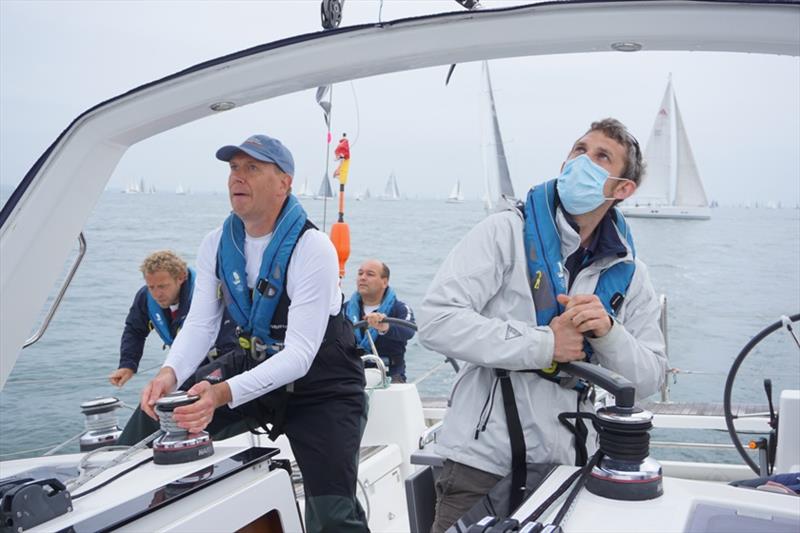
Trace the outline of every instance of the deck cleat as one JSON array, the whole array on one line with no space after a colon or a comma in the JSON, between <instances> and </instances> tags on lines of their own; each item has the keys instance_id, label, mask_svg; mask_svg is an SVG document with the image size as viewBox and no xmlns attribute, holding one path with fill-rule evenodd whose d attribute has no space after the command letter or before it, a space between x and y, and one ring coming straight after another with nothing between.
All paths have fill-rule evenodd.
<instances>
[{"instance_id":1,"label":"deck cleat","mask_svg":"<svg viewBox=\"0 0 800 533\"><path fill-rule=\"evenodd\" d=\"M174 422L172 414L175 408L191 404L198 400L200 396L190 395L183 391L177 391L164 396L156 401L155 410L159 417L161 429L165 432L153 442L153 453L154 463L161 465L181 464L211 456L214 452L212 441L207 432L190 433L185 429L180 427Z\"/></svg>"},{"instance_id":2,"label":"deck cleat","mask_svg":"<svg viewBox=\"0 0 800 533\"><path fill-rule=\"evenodd\" d=\"M661 465L655 460L649 457L649 432L652 427L652 413L635 407L630 408L614 406L602 408L597 411L595 422L599 436L599 444L604 456L592 470L586 484L587 490L599 496L618 500L637 501L655 499L663 494L662 473Z\"/></svg>"},{"instance_id":3,"label":"deck cleat","mask_svg":"<svg viewBox=\"0 0 800 533\"><path fill-rule=\"evenodd\" d=\"M115 445L122 431L118 424L118 420L115 411L123 404L117 397L99 397L80 404L81 411L86 416L85 423L86 431L79 437L80 452L90 451L107 446Z\"/></svg>"}]
</instances>

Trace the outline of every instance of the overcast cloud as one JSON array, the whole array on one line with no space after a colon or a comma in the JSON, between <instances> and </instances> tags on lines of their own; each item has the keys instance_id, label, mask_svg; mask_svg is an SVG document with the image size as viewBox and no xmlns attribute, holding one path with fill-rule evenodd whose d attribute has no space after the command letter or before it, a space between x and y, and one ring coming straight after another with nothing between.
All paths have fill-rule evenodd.
<instances>
[{"instance_id":1,"label":"overcast cloud","mask_svg":"<svg viewBox=\"0 0 800 533\"><path fill-rule=\"evenodd\" d=\"M608 116L619 117L644 144L647 138L670 71L697 163L710 198L725 203L778 201L795 206L800 197L800 65L797 57L663 52L630 54L606 53L502 60L491 62L499 114L517 192L556 174L567 150L592 120ZM15 186L37 158L77 115L99 102L185 67L251 46L319 29L319 1L211 2L127 2L0 1L0 186ZM466 196L476 198L482 194L481 115L483 111L479 64L459 65L449 87L444 87L445 67L389 75L337 85L334 89L334 139L344 130L353 141L352 189L379 191L390 171L396 171L403 194L444 198L456 179L461 179ZM179 184L195 191L225 191L226 167L212 157L217 146L240 142L251 133L261 132L280 137L293 151L297 164L296 180L307 180L316 189L325 168L325 128L311 90L246 107L168 132L133 147L122 160L108 186L119 189L140 178L162 190L174 190ZM384 20L434 12L459 10L455 1L386 1L381 12ZM377 21L380 1L346 1L343 26ZM520 2L483 2L489 7Z\"/></svg>"}]
</instances>

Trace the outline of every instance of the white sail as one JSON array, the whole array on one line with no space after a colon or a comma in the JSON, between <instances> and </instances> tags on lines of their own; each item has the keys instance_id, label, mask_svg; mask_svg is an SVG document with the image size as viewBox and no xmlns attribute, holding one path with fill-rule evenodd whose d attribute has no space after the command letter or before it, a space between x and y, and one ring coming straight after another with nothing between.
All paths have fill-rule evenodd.
<instances>
[{"instance_id":1,"label":"white sail","mask_svg":"<svg viewBox=\"0 0 800 533\"><path fill-rule=\"evenodd\" d=\"M313 196L308 185L308 180L307 176L304 180L303 185L297 190L296 196L302 198L309 198Z\"/></svg>"},{"instance_id":2,"label":"white sail","mask_svg":"<svg viewBox=\"0 0 800 533\"><path fill-rule=\"evenodd\" d=\"M385 187L384 192L380 199L387 200L400 200L400 195L395 174L392 170L388 179Z\"/></svg>"},{"instance_id":3,"label":"white sail","mask_svg":"<svg viewBox=\"0 0 800 533\"><path fill-rule=\"evenodd\" d=\"M627 216L653 218L710 219L710 212L707 199L679 108L670 77L645 150L646 172L635 194L622 205L622 211ZM671 189L675 183L674 195Z\"/></svg>"},{"instance_id":4,"label":"white sail","mask_svg":"<svg viewBox=\"0 0 800 533\"><path fill-rule=\"evenodd\" d=\"M482 65L483 79L485 86L482 96L481 108L485 109L484 118L481 122L482 126L482 150L484 166L484 201L487 212L492 209L495 201L501 197L514 198L515 195L506 157L495 104L488 62L483 60Z\"/></svg>"},{"instance_id":5,"label":"white sail","mask_svg":"<svg viewBox=\"0 0 800 533\"><path fill-rule=\"evenodd\" d=\"M461 189L460 180L457 180L447 199L447 203L459 203L463 202L464 198Z\"/></svg>"},{"instance_id":6,"label":"white sail","mask_svg":"<svg viewBox=\"0 0 800 533\"><path fill-rule=\"evenodd\" d=\"M675 99L675 112L677 149L676 188L674 205L708 207L708 201L700 177L678 105Z\"/></svg>"},{"instance_id":7,"label":"white sail","mask_svg":"<svg viewBox=\"0 0 800 533\"><path fill-rule=\"evenodd\" d=\"M634 203L641 205L666 205L670 204L671 175L673 171L671 163L672 143L672 136L671 127L673 112L673 95L671 79L667 85L661 104L655 118L652 130L648 139L644 154L645 160L647 164L646 171L633 199Z\"/></svg>"},{"instance_id":8,"label":"white sail","mask_svg":"<svg viewBox=\"0 0 800 533\"><path fill-rule=\"evenodd\" d=\"M134 180L134 181L130 182L126 188L124 192L128 194L134 194L144 192L142 188L140 188L140 182L138 182Z\"/></svg>"}]
</instances>

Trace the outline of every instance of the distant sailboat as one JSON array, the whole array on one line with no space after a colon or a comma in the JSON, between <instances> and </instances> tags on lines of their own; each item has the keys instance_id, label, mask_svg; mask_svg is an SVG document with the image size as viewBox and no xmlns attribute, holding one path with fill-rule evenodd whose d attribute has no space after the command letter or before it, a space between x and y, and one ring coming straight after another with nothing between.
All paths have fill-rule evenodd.
<instances>
[{"instance_id":1,"label":"distant sailboat","mask_svg":"<svg viewBox=\"0 0 800 533\"><path fill-rule=\"evenodd\" d=\"M485 187L483 199L485 209L487 213L491 212L498 201L504 198L515 199L514 189L512 184L498 119L493 92L488 62L483 60L482 65L483 80L485 84L486 108L485 119L481 121L483 141L482 147L484 166L484 181Z\"/></svg>"},{"instance_id":2,"label":"distant sailboat","mask_svg":"<svg viewBox=\"0 0 800 533\"><path fill-rule=\"evenodd\" d=\"M136 194L142 192L142 188L140 188L140 184L135 181L132 181L127 187L124 192L127 194Z\"/></svg>"},{"instance_id":3,"label":"distant sailboat","mask_svg":"<svg viewBox=\"0 0 800 533\"><path fill-rule=\"evenodd\" d=\"M306 177L301 188L298 189L296 196L300 198L309 198L314 197L310 190L308 185L308 181L307 177Z\"/></svg>"},{"instance_id":4,"label":"distant sailboat","mask_svg":"<svg viewBox=\"0 0 800 533\"><path fill-rule=\"evenodd\" d=\"M626 216L633 217L688 219L710 219L710 211L705 191L698 171L672 85L670 76L661 105L657 114L644 154L647 165L646 174L634 195L620 206ZM672 182L676 185L672 195Z\"/></svg>"},{"instance_id":5,"label":"distant sailboat","mask_svg":"<svg viewBox=\"0 0 800 533\"><path fill-rule=\"evenodd\" d=\"M463 194L461 190L460 180L457 180L446 201L448 203L462 203L464 199Z\"/></svg>"},{"instance_id":6,"label":"distant sailboat","mask_svg":"<svg viewBox=\"0 0 800 533\"><path fill-rule=\"evenodd\" d=\"M315 199L334 198L334 194L330 182L330 180L327 173L325 173L316 196L314 197Z\"/></svg>"},{"instance_id":7,"label":"distant sailboat","mask_svg":"<svg viewBox=\"0 0 800 533\"><path fill-rule=\"evenodd\" d=\"M183 187L182 184L179 184L176 189L175 193L178 195L185 195L186 193L186 192Z\"/></svg>"},{"instance_id":8,"label":"distant sailboat","mask_svg":"<svg viewBox=\"0 0 800 533\"><path fill-rule=\"evenodd\" d=\"M355 196L355 200L358 201L368 200L371 198L371 194L369 188L366 188L365 191L357 193Z\"/></svg>"},{"instance_id":9,"label":"distant sailboat","mask_svg":"<svg viewBox=\"0 0 800 533\"><path fill-rule=\"evenodd\" d=\"M386 184L385 188L384 193L380 198L382 200L391 200L393 201L400 200L400 195L396 177L395 173L391 172Z\"/></svg>"}]
</instances>

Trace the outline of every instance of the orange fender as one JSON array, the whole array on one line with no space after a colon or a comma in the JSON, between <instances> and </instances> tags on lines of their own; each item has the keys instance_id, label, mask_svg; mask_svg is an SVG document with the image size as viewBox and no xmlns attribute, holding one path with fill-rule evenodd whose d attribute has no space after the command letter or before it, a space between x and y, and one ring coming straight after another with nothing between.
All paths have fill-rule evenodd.
<instances>
[{"instance_id":1,"label":"orange fender","mask_svg":"<svg viewBox=\"0 0 800 533\"><path fill-rule=\"evenodd\" d=\"M349 257L350 253L350 234L348 224L341 222L332 223L330 234L330 238L336 250L339 263L339 272L340 278L343 278L345 274L345 264Z\"/></svg>"}]
</instances>

